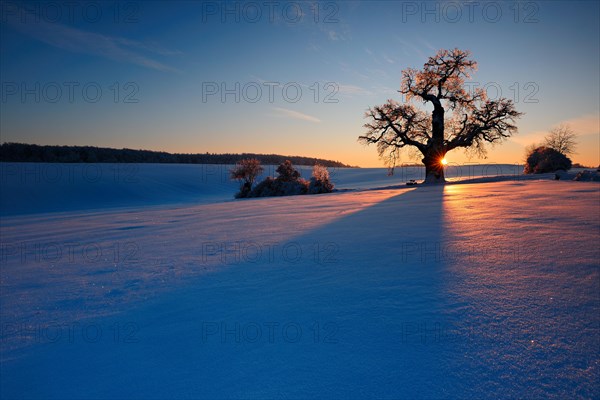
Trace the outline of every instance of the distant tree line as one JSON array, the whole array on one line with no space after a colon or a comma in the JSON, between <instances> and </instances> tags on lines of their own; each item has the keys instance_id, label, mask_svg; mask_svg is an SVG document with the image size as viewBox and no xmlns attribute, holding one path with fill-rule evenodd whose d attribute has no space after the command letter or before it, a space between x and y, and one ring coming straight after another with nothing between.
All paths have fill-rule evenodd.
<instances>
[{"instance_id":1,"label":"distant tree line","mask_svg":"<svg viewBox=\"0 0 600 400\"><path fill-rule=\"evenodd\" d=\"M70 163L167 163L190 164L236 164L239 160L251 158L259 160L263 165L278 165L288 160L297 165L307 165L311 166L317 164L329 167L351 167L338 161L326 160L317 158L297 156L288 156L273 154L264 154L244 153L240 154L228 153L222 154L208 153L186 154L143 150L106 148L90 146L67 146L41 145L17 143L2 143L0 147L0 162L27 162Z\"/></svg>"}]
</instances>

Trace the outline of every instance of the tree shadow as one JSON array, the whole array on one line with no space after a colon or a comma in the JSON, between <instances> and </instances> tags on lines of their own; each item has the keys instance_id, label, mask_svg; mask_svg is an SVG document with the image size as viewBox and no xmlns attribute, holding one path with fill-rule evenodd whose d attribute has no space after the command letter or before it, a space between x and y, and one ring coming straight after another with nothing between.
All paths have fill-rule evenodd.
<instances>
[{"instance_id":1,"label":"tree shadow","mask_svg":"<svg viewBox=\"0 0 600 400\"><path fill-rule=\"evenodd\" d=\"M285 394L291 397L438 397L451 380L453 363L449 359L443 333L445 321L443 292L445 265L441 252L443 237L443 186L423 186L388 199L287 240L287 249L272 259L238 264L212 275L196 278L186 287L152 300L143 306L114 317L102 318L99 322L104 328L132 324L136 329L133 342L116 341L114 337L95 342L87 341L42 347L35 358L21 360L1 378L7 395L17 388L31 394L89 394L94 397L163 396L171 396L175 393L190 393L195 397L276 397ZM70 361L59 373L52 372L58 356Z\"/></svg>"}]
</instances>

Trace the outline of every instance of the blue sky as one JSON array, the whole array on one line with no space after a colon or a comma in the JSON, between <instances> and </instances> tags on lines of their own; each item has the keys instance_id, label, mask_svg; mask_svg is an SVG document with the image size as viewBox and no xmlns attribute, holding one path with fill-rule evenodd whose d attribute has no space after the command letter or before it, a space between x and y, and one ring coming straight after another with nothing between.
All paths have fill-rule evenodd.
<instances>
[{"instance_id":1,"label":"blue sky","mask_svg":"<svg viewBox=\"0 0 600 400\"><path fill-rule=\"evenodd\" d=\"M399 1L291 2L173 2L149 1L145 2L3 2L0 26L1 33L2 117L0 121L2 140L46 144L71 144L139 148L180 152L257 152L315 156L363 166L382 166L374 148L361 146L356 139L363 131L365 109L392 98L402 100L398 90L402 68L422 66L427 57L442 48L470 49L480 68L470 80L472 87L486 85L490 97L501 95L515 100L518 110L527 113L519 122L519 135L491 151L487 162L520 162L525 145L538 141L553 126L567 121L581 137L576 162L600 164L599 121L600 32L598 2L403 2ZM463 162L467 160L459 150L447 155L451 161ZM223 100L221 88L230 90Z\"/></svg>"}]
</instances>

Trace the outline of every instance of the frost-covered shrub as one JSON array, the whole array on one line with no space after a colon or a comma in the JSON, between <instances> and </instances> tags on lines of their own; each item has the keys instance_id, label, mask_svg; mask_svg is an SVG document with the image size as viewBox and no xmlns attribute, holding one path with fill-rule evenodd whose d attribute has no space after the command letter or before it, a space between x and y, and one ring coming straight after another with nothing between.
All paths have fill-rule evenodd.
<instances>
[{"instance_id":1,"label":"frost-covered shrub","mask_svg":"<svg viewBox=\"0 0 600 400\"><path fill-rule=\"evenodd\" d=\"M274 179L269 177L257 185L250 193L248 197L260 197L283 196L299 195L307 193L308 183L305 179L298 179L294 181L283 181L278 178Z\"/></svg>"},{"instance_id":2,"label":"frost-covered shrub","mask_svg":"<svg viewBox=\"0 0 600 400\"><path fill-rule=\"evenodd\" d=\"M560 170L568 170L571 168L572 164L571 160L563 154L552 148L542 146L531 150L527 157L524 173L529 174L535 174L553 172Z\"/></svg>"},{"instance_id":3,"label":"frost-covered shrub","mask_svg":"<svg viewBox=\"0 0 600 400\"><path fill-rule=\"evenodd\" d=\"M230 175L231 179L240 181L240 191L234 196L237 198L241 198L248 197L251 191L253 183L256 179L264 170L259 160L255 159L244 159L237 162L235 166L230 171Z\"/></svg>"},{"instance_id":4,"label":"frost-covered shrub","mask_svg":"<svg viewBox=\"0 0 600 400\"><path fill-rule=\"evenodd\" d=\"M285 162L279 165L276 171L279 175L277 178L278 180L286 182L293 181L297 181L300 177L300 172L295 169L290 161L286 160Z\"/></svg>"},{"instance_id":5,"label":"frost-covered shrub","mask_svg":"<svg viewBox=\"0 0 600 400\"><path fill-rule=\"evenodd\" d=\"M312 176L309 183L308 190L308 194L332 193L334 186L330 180L329 173L326 167L317 164L313 167Z\"/></svg>"},{"instance_id":6,"label":"frost-covered shrub","mask_svg":"<svg viewBox=\"0 0 600 400\"><path fill-rule=\"evenodd\" d=\"M267 177L266 179L256 185L249 194L248 197L263 197L274 196L276 195L275 184L275 179L271 178L272 177Z\"/></svg>"},{"instance_id":7,"label":"frost-covered shrub","mask_svg":"<svg viewBox=\"0 0 600 400\"><path fill-rule=\"evenodd\" d=\"M595 181L600 182L600 171L593 171L585 170L578 173L573 180L580 181Z\"/></svg>"},{"instance_id":8,"label":"frost-covered shrub","mask_svg":"<svg viewBox=\"0 0 600 400\"><path fill-rule=\"evenodd\" d=\"M277 169L278 177L274 179L275 178L268 177L257 185L248 195L249 197L288 196L306 194L308 190L309 182L301 178L300 174L293 166L289 160L281 164Z\"/></svg>"},{"instance_id":9,"label":"frost-covered shrub","mask_svg":"<svg viewBox=\"0 0 600 400\"><path fill-rule=\"evenodd\" d=\"M302 178L299 171L294 168L291 162L288 160L279 165L276 171L278 174L277 178L268 177L257 185L247 193L244 197L259 197L282 196L287 196L309 194L328 193L333 191L334 186L330 180L328 171L325 166L317 165L313 167L312 178L308 181Z\"/></svg>"}]
</instances>

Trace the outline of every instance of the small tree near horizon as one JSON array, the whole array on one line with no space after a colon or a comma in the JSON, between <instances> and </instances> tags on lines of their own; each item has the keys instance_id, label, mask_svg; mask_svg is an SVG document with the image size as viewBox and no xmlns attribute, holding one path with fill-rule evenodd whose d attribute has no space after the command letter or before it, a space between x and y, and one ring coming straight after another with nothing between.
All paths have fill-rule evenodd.
<instances>
[{"instance_id":1,"label":"small tree near horizon","mask_svg":"<svg viewBox=\"0 0 600 400\"><path fill-rule=\"evenodd\" d=\"M544 145L557 151L567 156L574 155L577 143L576 139L577 135L569 125L564 123L552 129L548 135L544 139Z\"/></svg>"},{"instance_id":2,"label":"small tree near horizon","mask_svg":"<svg viewBox=\"0 0 600 400\"><path fill-rule=\"evenodd\" d=\"M403 70L400 93L406 96L406 102L400 103L390 99L384 104L369 109L365 115L370 121L363 126L367 129L366 134L359 137L359 141L365 144L376 144L379 156L384 159L393 167L404 147L413 148L424 157L420 160L425 166L427 183L445 183L443 160L448 152L457 148L462 148L482 157L486 155L485 143L497 144L517 132L515 120L523 114L516 110L512 100L502 98L493 100L487 99L484 89L476 89L470 92L465 89L465 81L477 67L477 63L471 59L470 51L455 50L441 50L428 59L421 70L410 68ZM413 104L413 100L433 106L433 110L430 115Z\"/></svg>"},{"instance_id":3,"label":"small tree near horizon","mask_svg":"<svg viewBox=\"0 0 600 400\"><path fill-rule=\"evenodd\" d=\"M236 165L230 171L230 175L231 179L240 181L240 190L236 196L238 198L247 197L251 190L256 178L265 170L258 159L242 159L236 163Z\"/></svg>"}]
</instances>

